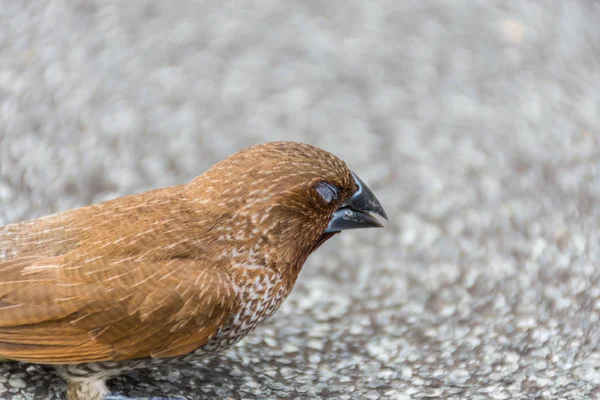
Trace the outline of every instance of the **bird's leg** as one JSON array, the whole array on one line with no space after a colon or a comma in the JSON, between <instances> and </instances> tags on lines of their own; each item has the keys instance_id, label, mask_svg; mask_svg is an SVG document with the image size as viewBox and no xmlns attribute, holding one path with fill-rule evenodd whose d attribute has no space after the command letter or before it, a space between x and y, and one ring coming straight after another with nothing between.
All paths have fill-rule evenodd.
<instances>
[{"instance_id":1,"label":"bird's leg","mask_svg":"<svg viewBox=\"0 0 600 400\"><path fill-rule=\"evenodd\" d=\"M77 381L68 381L67 400L187 400L181 397L172 396L166 397L137 397L133 398L118 394L109 393L104 380L96 379L95 380Z\"/></svg>"},{"instance_id":2,"label":"bird's leg","mask_svg":"<svg viewBox=\"0 0 600 400\"><path fill-rule=\"evenodd\" d=\"M171 396L167 397L138 397L134 398L125 396L118 394L111 394L107 396L106 396L104 400L186 400L185 398L181 397L175 397Z\"/></svg>"},{"instance_id":3,"label":"bird's leg","mask_svg":"<svg viewBox=\"0 0 600 400\"><path fill-rule=\"evenodd\" d=\"M103 379L89 379L91 380L77 381L68 380L67 396L67 400L186 400L185 398L176 396L160 397L129 397L119 394L109 392Z\"/></svg>"},{"instance_id":4,"label":"bird's leg","mask_svg":"<svg viewBox=\"0 0 600 400\"><path fill-rule=\"evenodd\" d=\"M113 393L107 388L106 381L116 375L115 371L104 371L105 373L101 375L82 377L76 377L69 375L69 371L62 366L58 366L57 371L67 382L67 400L188 400L182 396L172 395L135 397L131 397L118 393ZM117 372L123 371L119 369Z\"/></svg>"},{"instance_id":5,"label":"bird's leg","mask_svg":"<svg viewBox=\"0 0 600 400\"><path fill-rule=\"evenodd\" d=\"M84 380L67 380L67 400L103 400L108 393L109 392L106 386L104 379L88 379Z\"/></svg>"}]
</instances>

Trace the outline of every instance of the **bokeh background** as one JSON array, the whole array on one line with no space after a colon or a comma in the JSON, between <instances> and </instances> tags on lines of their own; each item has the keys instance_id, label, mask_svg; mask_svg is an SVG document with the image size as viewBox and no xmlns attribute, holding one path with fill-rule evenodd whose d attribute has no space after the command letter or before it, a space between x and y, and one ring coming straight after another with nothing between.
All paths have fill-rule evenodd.
<instances>
[{"instance_id":1,"label":"bokeh background","mask_svg":"<svg viewBox=\"0 0 600 400\"><path fill-rule=\"evenodd\" d=\"M192 399L526 399L588 399L600 397L599 271L600 173L600 8L596 1L434 0L177 1L7 0L0 5L0 223L20 221L119 196L188 181L219 160L246 146L272 140L296 140L320 146L345 159L378 195L392 220L388 229L344 233L329 242L309 260L290 299L274 317L232 351L181 369L137 372L112 381L112 389L129 394L180 394ZM0 366L0 397L10 400L63 398L65 385L47 368L8 363Z\"/></svg>"}]
</instances>

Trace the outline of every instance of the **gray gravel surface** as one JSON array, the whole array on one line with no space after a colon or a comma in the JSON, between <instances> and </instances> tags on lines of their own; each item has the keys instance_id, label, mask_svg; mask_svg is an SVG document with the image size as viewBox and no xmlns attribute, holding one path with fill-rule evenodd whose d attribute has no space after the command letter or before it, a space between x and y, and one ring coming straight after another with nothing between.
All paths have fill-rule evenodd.
<instances>
[{"instance_id":1,"label":"gray gravel surface","mask_svg":"<svg viewBox=\"0 0 600 400\"><path fill-rule=\"evenodd\" d=\"M0 223L19 221L147 189L185 182L237 149L269 140L297 140L321 146L342 157L374 189L392 220L389 229L343 233L310 258L290 299L272 319L230 352L178 370L159 369L132 373L111 383L113 390L131 394L179 394L191 399L531 399L588 399L600 397L600 273L598 269L600 206L600 8L596 1L332 0L286 1L20 1L2 1L0 18ZM65 386L48 368L21 364L0 364L0 397L7 400L63 398Z\"/></svg>"}]
</instances>

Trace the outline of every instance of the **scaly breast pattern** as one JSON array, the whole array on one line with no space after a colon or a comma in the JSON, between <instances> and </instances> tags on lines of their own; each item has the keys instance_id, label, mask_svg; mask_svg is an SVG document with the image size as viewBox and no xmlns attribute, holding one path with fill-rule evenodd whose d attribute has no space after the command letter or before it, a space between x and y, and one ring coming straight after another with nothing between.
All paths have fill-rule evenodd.
<instances>
[{"instance_id":1,"label":"scaly breast pattern","mask_svg":"<svg viewBox=\"0 0 600 400\"><path fill-rule=\"evenodd\" d=\"M232 278L240 306L238 310L230 317L228 321L200 351L207 352L213 352L223 350L234 345L257 327L262 322L276 312L283 301L290 292L279 273L269 268L258 266L241 265L233 271Z\"/></svg>"}]
</instances>

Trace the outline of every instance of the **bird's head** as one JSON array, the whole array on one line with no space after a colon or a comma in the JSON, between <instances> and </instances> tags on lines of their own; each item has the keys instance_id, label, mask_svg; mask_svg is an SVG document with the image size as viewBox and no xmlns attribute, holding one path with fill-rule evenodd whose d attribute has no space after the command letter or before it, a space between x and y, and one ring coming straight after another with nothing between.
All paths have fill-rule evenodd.
<instances>
[{"instance_id":1,"label":"bird's head","mask_svg":"<svg viewBox=\"0 0 600 400\"><path fill-rule=\"evenodd\" d=\"M215 224L213 230L216 235L235 249L250 249L255 253L261 253L262 258L282 265L298 263L300 268L307 256L329 238L342 230L362 228L382 227L387 217L377 198L359 177L348 168L345 162L325 150L310 145L292 142L272 142L247 148L218 163L188 185L188 197L198 212L205 213L211 223Z\"/></svg>"}]
</instances>

